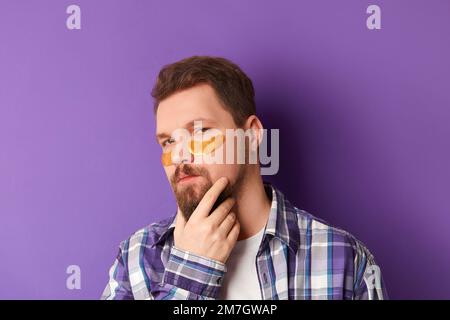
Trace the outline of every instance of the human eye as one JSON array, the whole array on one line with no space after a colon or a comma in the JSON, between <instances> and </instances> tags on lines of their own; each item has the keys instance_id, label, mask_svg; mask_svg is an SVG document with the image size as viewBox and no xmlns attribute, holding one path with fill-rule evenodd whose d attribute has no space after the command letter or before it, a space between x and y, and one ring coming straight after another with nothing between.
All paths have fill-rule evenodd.
<instances>
[{"instance_id":1,"label":"human eye","mask_svg":"<svg viewBox=\"0 0 450 320\"><path fill-rule=\"evenodd\" d=\"M193 133L196 134L200 133L204 133L208 131L208 130L212 128L204 127L203 127L201 128L196 128Z\"/></svg>"},{"instance_id":2,"label":"human eye","mask_svg":"<svg viewBox=\"0 0 450 320\"><path fill-rule=\"evenodd\" d=\"M174 143L176 141L172 138L171 138L164 140L161 144L162 147L165 147L169 145L170 144Z\"/></svg>"}]
</instances>

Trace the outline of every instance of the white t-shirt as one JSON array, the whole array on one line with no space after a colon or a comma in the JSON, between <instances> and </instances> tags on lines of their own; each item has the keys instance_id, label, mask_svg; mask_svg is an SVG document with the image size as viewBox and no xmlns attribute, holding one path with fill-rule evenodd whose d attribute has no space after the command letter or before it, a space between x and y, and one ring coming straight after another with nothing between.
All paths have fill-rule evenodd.
<instances>
[{"instance_id":1,"label":"white t-shirt","mask_svg":"<svg viewBox=\"0 0 450 320\"><path fill-rule=\"evenodd\" d=\"M254 300L262 300L261 293L256 266L256 257L264 232L264 226L258 233L244 240L237 241L229 257L226 262L227 270L223 280L219 295L219 299L224 300L239 300L243 299Z\"/></svg>"}]
</instances>

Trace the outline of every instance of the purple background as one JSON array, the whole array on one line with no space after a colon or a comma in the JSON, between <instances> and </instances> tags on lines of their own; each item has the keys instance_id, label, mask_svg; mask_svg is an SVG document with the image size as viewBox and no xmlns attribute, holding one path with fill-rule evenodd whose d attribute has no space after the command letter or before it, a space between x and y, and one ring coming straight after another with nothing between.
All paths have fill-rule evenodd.
<instances>
[{"instance_id":1,"label":"purple background","mask_svg":"<svg viewBox=\"0 0 450 320\"><path fill-rule=\"evenodd\" d=\"M117 252L118 243L139 228L174 213L175 201L159 161L160 151L154 140L155 128L150 91L161 65L195 54L221 55L238 63L255 82L258 112L266 128L280 128L281 158L279 175L266 179L275 183L294 204L351 232L368 246L381 266L391 298L450 298L450 193L449 109L450 1L433 1L285 1L181 1L25 1L1 0L0 8L0 298L98 299L106 284L109 269ZM369 4L379 4L382 10L382 30L369 31L366 27L366 9ZM82 271L82 290L66 290L66 266L78 264ZM82 30L66 29L66 7L73 3L81 5Z\"/></svg>"}]
</instances>

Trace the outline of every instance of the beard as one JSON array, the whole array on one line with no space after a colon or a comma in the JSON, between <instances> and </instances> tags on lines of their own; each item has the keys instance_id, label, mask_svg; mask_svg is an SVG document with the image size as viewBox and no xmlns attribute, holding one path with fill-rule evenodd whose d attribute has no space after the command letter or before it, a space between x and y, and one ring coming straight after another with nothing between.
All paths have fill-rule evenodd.
<instances>
[{"instance_id":1,"label":"beard","mask_svg":"<svg viewBox=\"0 0 450 320\"><path fill-rule=\"evenodd\" d=\"M188 221L190 217L197 207L206 193L214 184L209 173L205 168L192 166L188 164L182 164L176 167L175 172L171 178L170 183L174 192L178 206L186 221ZM244 176L243 167L242 165L239 169L237 181L234 183L229 182L224 190L220 193L209 214L210 214L225 200L229 197L235 195ZM182 173L186 175L195 175L203 178L204 182L200 183L192 183L180 188L177 182Z\"/></svg>"}]
</instances>

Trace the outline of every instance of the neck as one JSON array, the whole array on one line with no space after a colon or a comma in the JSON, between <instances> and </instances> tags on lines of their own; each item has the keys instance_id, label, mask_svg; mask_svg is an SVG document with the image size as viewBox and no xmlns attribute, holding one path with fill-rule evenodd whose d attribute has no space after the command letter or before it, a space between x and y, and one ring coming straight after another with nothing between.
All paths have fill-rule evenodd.
<instances>
[{"instance_id":1,"label":"neck","mask_svg":"<svg viewBox=\"0 0 450 320\"><path fill-rule=\"evenodd\" d=\"M258 165L250 168L248 173L243 180L236 195L236 203L233 209L240 223L240 233L237 241L249 238L257 233L266 225L270 211L271 205L271 200L267 197Z\"/></svg>"}]
</instances>

